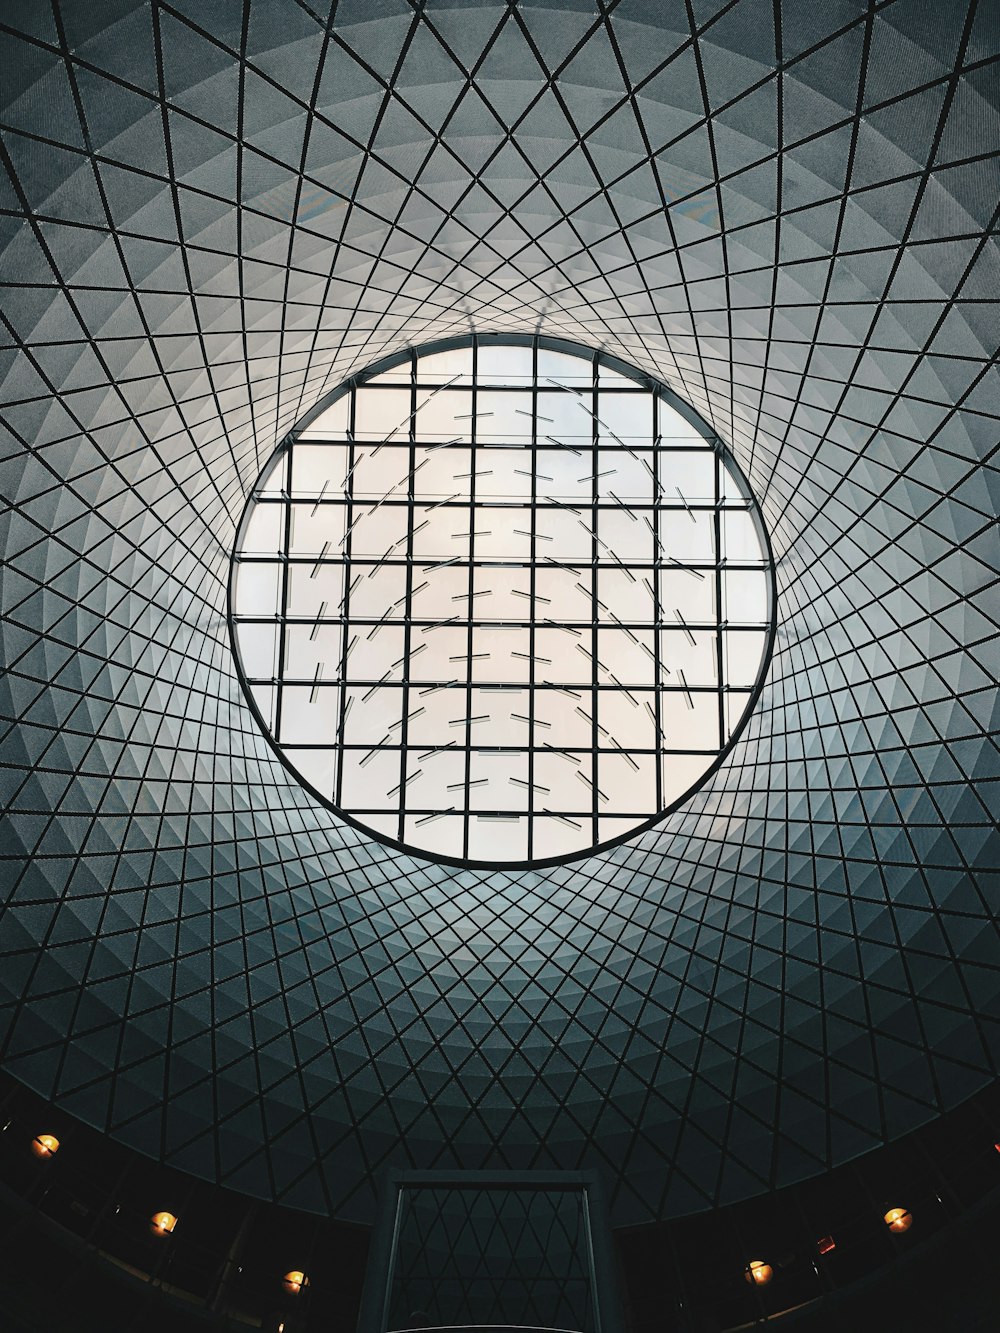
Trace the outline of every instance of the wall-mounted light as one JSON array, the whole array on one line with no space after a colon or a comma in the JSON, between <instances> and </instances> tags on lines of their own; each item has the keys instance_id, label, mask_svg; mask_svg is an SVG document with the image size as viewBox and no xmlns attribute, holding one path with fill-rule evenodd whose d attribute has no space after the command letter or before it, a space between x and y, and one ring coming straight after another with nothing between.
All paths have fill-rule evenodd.
<instances>
[{"instance_id":1,"label":"wall-mounted light","mask_svg":"<svg viewBox=\"0 0 1000 1333\"><path fill-rule=\"evenodd\" d=\"M913 1218L909 1210L900 1207L896 1207L888 1210L884 1215L884 1221L891 1232L898 1234L906 1232L912 1226Z\"/></svg>"},{"instance_id":2,"label":"wall-mounted light","mask_svg":"<svg viewBox=\"0 0 1000 1333\"><path fill-rule=\"evenodd\" d=\"M150 1225L150 1229L154 1234L161 1235L167 1235L173 1232L177 1224L177 1217L171 1213L166 1211L162 1211L154 1214L151 1219Z\"/></svg>"},{"instance_id":3,"label":"wall-mounted light","mask_svg":"<svg viewBox=\"0 0 1000 1333\"><path fill-rule=\"evenodd\" d=\"M764 1286L771 1282L774 1275L772 1266L760 1260L751 1260L747 1265L744 1272L745 1280L752 1285Z\"/></svg>"},{"instance_id":4,"label":"wall-mounted light","mask_svg":"<svg viewBox=\"0 0 1000 1333\"><path fill-rule=\"evenodd\" d=\"M296 1270L292 1270L285 1274L282 1280L285 1288L290 1294L297 1295L309 1284L309 1279L302 1271Z\"/></svg>"},{"instance_id":5,"label":"wall-mounted light","mask_svg":"<svg viewBox=\"0 0 1000 1333\"><path fill-rule=\"evenodd\" d=\"M53 1157L59 1149L60 1145L58 1138L50 1134L39 1134L33 1140L31 1146L32 1151L39 1159L47 1159Z\"/></svg>"}]
</instances>

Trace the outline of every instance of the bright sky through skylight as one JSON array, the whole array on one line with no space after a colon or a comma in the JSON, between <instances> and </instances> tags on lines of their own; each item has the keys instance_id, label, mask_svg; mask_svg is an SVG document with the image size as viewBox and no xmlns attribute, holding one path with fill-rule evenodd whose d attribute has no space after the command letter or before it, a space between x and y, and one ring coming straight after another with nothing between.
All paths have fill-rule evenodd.
<instances>
[{"instance_id":1,"label":"bright sky through skylight","mask_svg":"<svg viewBox=\"0 0 1000 1333\"><path fill-rule=\"evenodd\" d=\"M371 832L432 855L490 864L534 862L569 856L620 838L670 809L701 781L744 718L767 655L771 613L766 549L755 504L709 429L691 424L656 386L613 370L594 354L484 340L460 348L417 355L348 388L278 451L259 480L239 534L232 596L235 636L245 682L269 736L295 772L325 800Z\"/></svg>"}]
</instances>

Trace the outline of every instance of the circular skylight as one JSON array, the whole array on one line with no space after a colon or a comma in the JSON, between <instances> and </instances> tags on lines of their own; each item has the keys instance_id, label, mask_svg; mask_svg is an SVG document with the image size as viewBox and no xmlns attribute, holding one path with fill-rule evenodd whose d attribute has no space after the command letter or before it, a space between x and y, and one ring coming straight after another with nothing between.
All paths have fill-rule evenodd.
<instances>
[{"instance_id":1,"label":"circular skylight","mask_svg":"<svg viewBox=\"0 0 1000 1333\"><path fill-rule=\"evenodd\" d=\"M567 858L622 838L671 810L713 770L749 713L767 663L773 625L772 571L761 518L740 471L709 428L667 389L623 365L572 344L482 337L395 358L344 385L296 428L267 464L248 503L236 544L230 599L235 646L245 687L265 732L298 778L356 825L422 853L468 863L523 864Z\"/></svg>"}]
</instances>

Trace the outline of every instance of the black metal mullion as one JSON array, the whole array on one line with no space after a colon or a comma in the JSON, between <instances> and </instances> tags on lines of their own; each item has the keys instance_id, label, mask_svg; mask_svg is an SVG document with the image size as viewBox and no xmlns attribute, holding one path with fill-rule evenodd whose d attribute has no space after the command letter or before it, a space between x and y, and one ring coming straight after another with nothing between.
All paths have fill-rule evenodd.
<instances>
[{"instance_id":1,"label":"black metal mullion","mask_svg":"<svg viewBox=\"0 0 1000 1333\"><path fill-rule=\"evenodd\" d=\"M652 391L652 424L653 434L652 446L653 549L654 627L654 721L655 730L654 745L657 755L655 763L655 799L657 812L663 809L663 782L661 748L663 740L661 700L662 673L661 642L662 623L661 610L661 578L663 554L659 528L660 509L659 502L662 492L660 481L660 452L661 446L660 395Z\"/></svg>"},{"instance_id":2,"label":"black metal mullion","mask_svg":"<svg viewBox=\"0 0 1000 1333\"><path fill-rule=\"evenodd\" d=\"M474 337L472 347L471 418L469 437L470 470L468 508L469 513L468 590L467 614L468 618L467 649L465 784L466 796L466 809L463 822L463 857L469 858L470 831L471 817L470 810L472 739L473 660L475 625L475 506L476 488L477 406L479 339Z\"/></svg>"},{"instance_id":3,"label":"black metal mullion","mask_svg":"<svg viewBox=\"0 0 1000 1333\"><path fill-rule=\"evenodd\" d=\"M721 472L722 464L720 442L716 439L713 450L715 502L714 524L715 559L716 679L718 694L718 749L724 749L727 742L726 731L726 688L724 674L722 595L722 570L723 552L721 536L722 524L721 509L722 499Z\"/></svg>"},{"instance_id":4,"label":"black metal mullion","mask_svg":"<svg viewBox=\"0 0 1000 1333\"><path fill-rule=\"evenodd\" d=\"M284 498L285 520L281 558L281 588L278 612L278 637L277 680L274 716L275 740L281 744L281 721L284 686L286 643L286 630L290 576L289 559L293 511L292 507L294 446L287 446L287 468L285 480L286 489Z\"/></svg>"},{"instance_id":5,"label":"black metal mullion","mask_svg":"<svg viewBox=\"0 0 1000 1333\"><path fill-rule=\"evenodd\" d=\"M599 358L595 351L592 360L592 415L591 430L592 452L592 541L591 545L592 609L592 667L591 674L592 798L591 802L592 822L592 843L599 843L599 786L600 770L598 756L599 752L598 709L599 704L598 675L599 641L598 631L599 615L598 597L600 592L598 574L599 549L597 539L599 523L599 431L598 417L599 411Z\"/></svg>"},{"instance_id":6,"label":"black metal mullion","mask_svg":"<svg viewBox=\"0 0 1000 1333\"><path fill-rule=\"evenodd\" d=\"M409 471L407 490L407 528L404 618L402 704L400 738L400 770L398 840L404 841L407 792L408 726L412 621L412 599L414 552L416 443L417 365L416 356L412 353L410 376L411 383L408 457Z\"/></svg>"},{"instance_id":7,"label":"black metal mullion","mask_svg":"<svg viewBox=\"0 0 1000 1333\"><path fill-rule=\"evenodd\" d=\"M529 587L530 601L529 639L528 744L528 785L527 856L530 861L534 852L535 804L535 678L536 628L538 617L536 605L537 547L537 532L538 388L538 340L536 335L532 340L531 469L531 519Z\"/></svg>"},{"instance_id":8,"label":"black metal mullion","mask_svg":"<svg viewBox=\"0 0 1000 1333\"><path fill-rule=\"evenodd\" d=\"M343 764L342 760L345 737L348 690L348 649L352 624L350 616L350 587L352 566L351 557L353 537L351 532L354 510L353 490L356 441L356 388L352 385L349 395L348 430L348 470L345 500L345 536L342 570L343 601L341 609L342 629L340 676L340 703L338 723L338 752L336 766L334 803L338 806L342 805L343 785Z\"/></svg>"}]
</instances>

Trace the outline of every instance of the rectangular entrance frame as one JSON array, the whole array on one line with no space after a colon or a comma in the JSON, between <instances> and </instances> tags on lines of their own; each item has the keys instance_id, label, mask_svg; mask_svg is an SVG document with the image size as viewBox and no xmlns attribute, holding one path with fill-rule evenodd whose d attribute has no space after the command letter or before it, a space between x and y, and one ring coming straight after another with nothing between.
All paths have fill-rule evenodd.
<instances>
[{"instance_id":1,"label":"rectangular entrance frame","mask_svg":"<svg viewBox=\"0 0 1000 1333\"><path fill-rule=\"evenodd\" d=\"M390 1171L381 1179L378 1212L367 1264L358 1333L389 1333L390 1304L397 1263L403 1208L407 1194L423 1190L468 1191L563 1192L577 1195L581 1201L594 1327L594 1333L623 1333L612 1243L601 1179L593 1172L430 1171Z\"/></svg>"}]
</instances>

